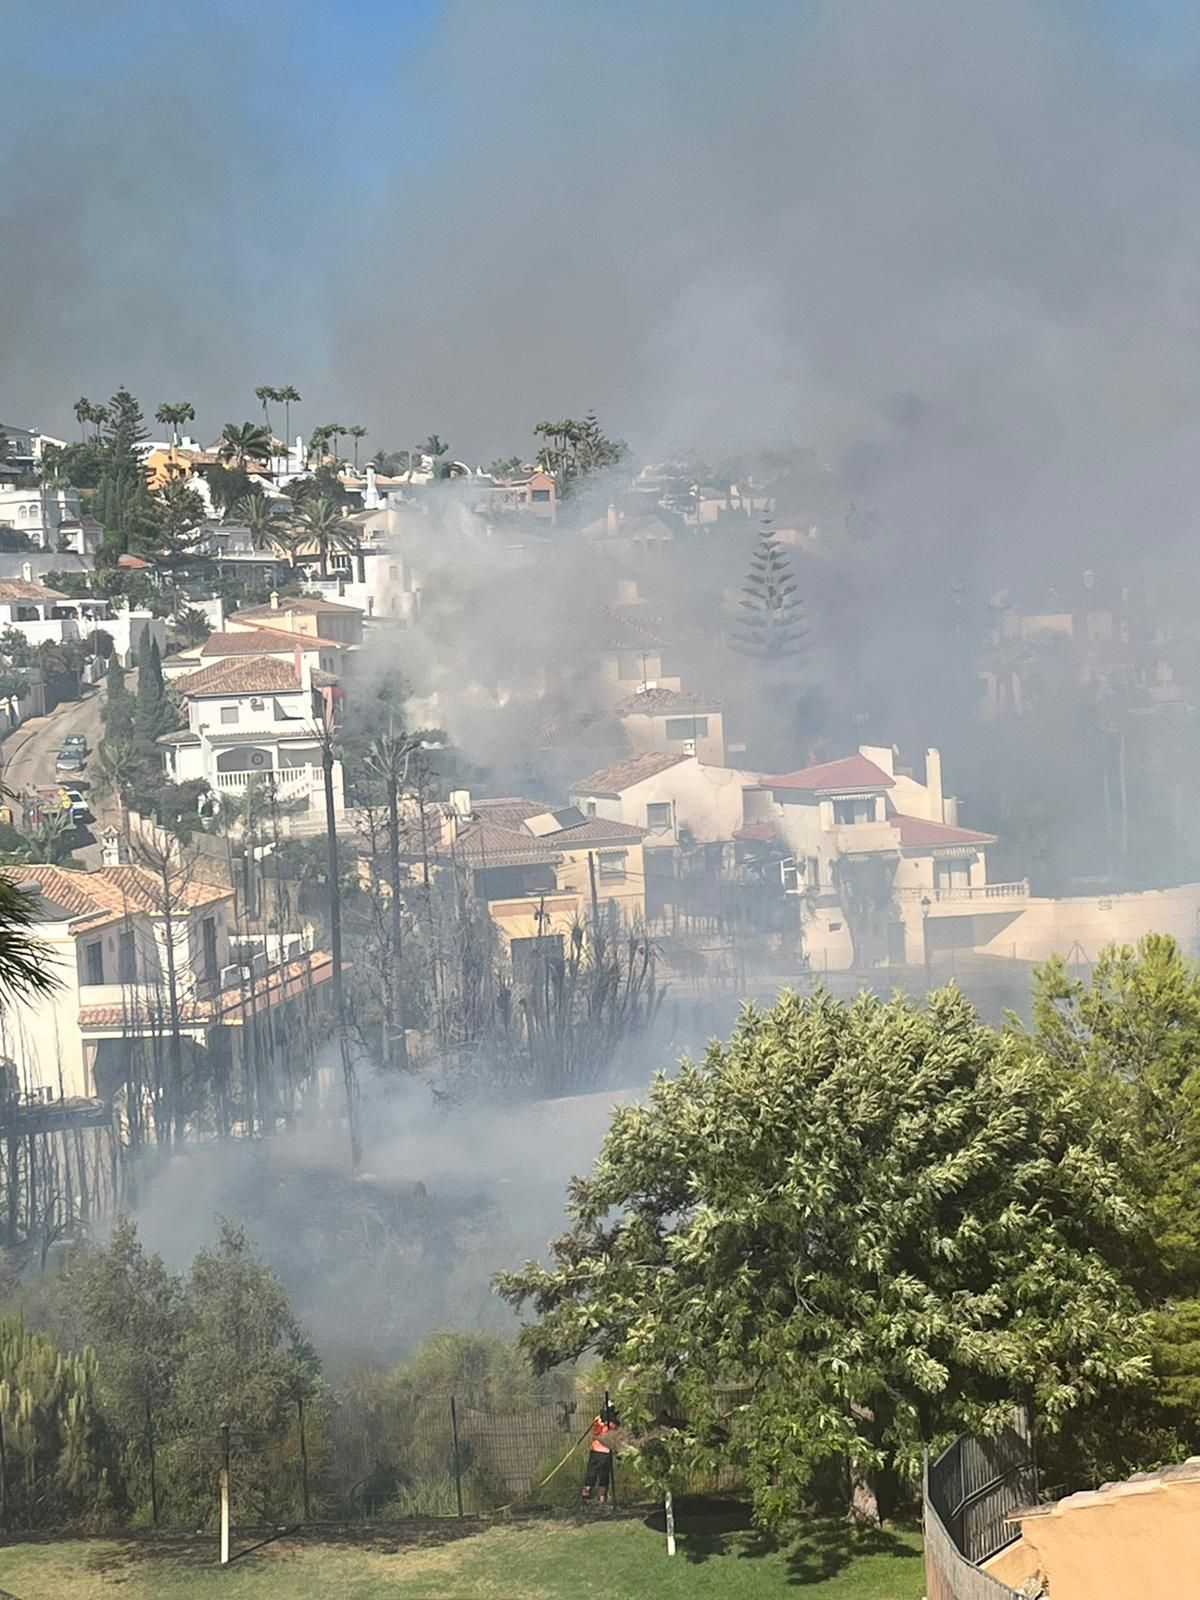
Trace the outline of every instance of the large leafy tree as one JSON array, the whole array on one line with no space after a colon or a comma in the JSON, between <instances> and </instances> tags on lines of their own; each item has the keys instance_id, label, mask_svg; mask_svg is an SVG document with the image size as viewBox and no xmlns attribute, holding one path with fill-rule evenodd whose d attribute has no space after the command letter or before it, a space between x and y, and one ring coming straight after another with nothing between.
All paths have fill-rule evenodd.
<instances>
[{"instance_id":1,"label":"large leafy tree","mask_svg":"<svg viewBox=\"0 0 1200 1600\"><path fill-rule=\"evenodd\" d=\"M153 554L161 564L170 567L185 564L194 558L204 537L203 521L205 514L204 501L197 491L182 483L169 483L153 496L155 526L151 541Z\"/></svg>"},{"instance_id":2,"label":"large leafy tree","mask_svg":"<svg viewBox=\"0 0 1200 1600\"><path fill-rule=\"evenodd\" d=\"M179 444L181 427L194 420L196 413L191 403L186 401L177 403L162 403L155 412L156 420L172 429L172 440L175 445Z\"/></svg>"},{"instance_id":3,"label":"large leafy tree","mask_svg":"<svg viewBox=\"0 0 1200 1600\"><path fill-rule=\"evenodd\" d=\"M293 524L294 531L302 542L314 548L319 557L321 576L328 576L330 554L353 551L357 543L353 528L345 521L337 504L322 495L304 499L296 513Z\"/></svg>"},{"instance_id":4,"label":"large leafy tree","mask_svg":"<svg viewBox=\"0 0 1200 1600\"><path fill-rule=\"evenodd\" d=\"M922 1450L962 1429L994 1430L1015 1401L1031 1404L1044 1430L1055 1430L1096 1394L1142 1382L1147 1371L1144 1320L1125 1281L1140 1226L1106 1125L1082 1087L1026 1042L983 1027L959 992L936 992L924 1009L906 1001L785 996L769 1011L746 1009L730 1041L654 1083L648 1105L618 1110L591 1177L571 1187L569 1232L553 1246L553 1261L502 1278L502 1293L537 1313L522 1339L540 1369L594 1351L623 1373L624 1409L642 1433L644 1465L665 1482L687 1466L742 1460L760 1521L777 1521L796 1509L831 1460L848 1463L858 1515L877 1515L872 1478L884 1466L915 1475Z\"/></svg>"}]
</instances>

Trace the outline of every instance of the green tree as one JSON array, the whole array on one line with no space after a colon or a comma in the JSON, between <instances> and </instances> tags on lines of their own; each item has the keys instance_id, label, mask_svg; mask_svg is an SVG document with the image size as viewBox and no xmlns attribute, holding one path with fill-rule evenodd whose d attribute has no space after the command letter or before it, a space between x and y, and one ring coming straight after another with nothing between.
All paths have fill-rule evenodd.
<instances>
[{"instance_id":1,"label":"green tree","mask_svg":"<svg viewBox=\"0 0 1200 1600\"><path fill-rule=\"evenodd\" d=\"M507 458L498 458L491 463L486 470L487 475L495 479L503 479L511 477L520 472L522 465L522 460L520 456L511 456Z\"/></svg>"},{"instance_id":2,"label":"green tree","mask_svg":"<svg viewBox=\"0 0 1200 1600\"><path fill-rule=\"evenodd\" d=\"M177 446L179 445L181 427L194 420L196 414L193 406L188 401L178 403L165 403L159 406L155 414L156 420L172 429L172 442Z\"/></svg>"},{"instance_id":3,"label":"green tree","mask_svg":"<svg viewBox=\"0 0 1200 1600\"><path fill-rule=\"evenodd\" d=\"M359 450L361 440L368 436L368 430L362 425L356 424L347 429L348 434L354 441L354 452L353 463L356 473L359 467Z\"/></svg>"},{"instance_id":4,"label":"green tree","mask_svg":"<svg viewBox=\"0 0 1200 1600\"><path fill-rule=\"evenodd\" d=\"M585 479L595 472L618 465L627 456L628 448L624 441L610 439L602 431L595 413L590 411L582 421L568 418L557 422L543 421L535 426L534 432L545 441L538 453L538 465L553 475L560 495L564 498L576 491Z\"/></svg>"},{"instance_id":5,"label":"green tree","mask_svg":"<svg viewBox=\"0 0 1200 1600\"><path fill-rule=\"evenodd\" d=\"M771 663L793 660L803 652L805 631L801 604L797 596L797 587L787 556L779 545L769 523L764 523L743 588L733 632L734 649L745 656Z\"/></svg>"},{"instance_id":6,"label":"green tree","mask_svg":"<svg viewBox=\"0 0 1200 1600\"><path fill-rule=\"evenodd\" d=\"M75 402L73 410L75 416L81 427L81 440L86 441L86 424L90 420L92 411L92 403L86 397L82 397Z\"/></svg>"},{"instance_id":7,"label":"green tree","mask_svg":"<svg viewBox=\"0 0 1200 1600\"><path fill-rule=\"evenodd\" d=\"M186 1288L191 1320L181 1348L173 1389L174 1414L194 1437L218 1440L222 1426L232 1427L241 1438L253 1440L258 1448L242 1453L241 1491L252 1515L270 1511L277 1489L269 1445L285 1439L295 1423L297 1402L314 1400L318 1391L319 1363L291 1309L286 1293L271 1271L256 1259L244 1229L222 1219L216 1247L201 1251L193 1261ZM211 1501L211 1485L205 1484L198 1508L207 1511Z\"/></svg>"},{"instance_id":8,"label":"green tree","mask_svg":"<svg viewBox=\"0 0 1200 1600\"><path fill-rule=\"evenodd\" d=\"M356 546L353 530L345 521L338 505L322 496L305 499L297 512L292 525L300 541L314 547L319 557L321 575L327 577L329 557L332 553L352 551Z\"/></svg>"},{"instance_id":9,"label":"green tree","mask_svg":"<svg viewBox=\"0 0 1200 1600\"><path fill-rule=\"evenodd\" d=\"M192 647L203 643L212 633L212 625L207 615L197 607L192 607L185 604L173 615L172 624L175 635L185 646Z\"/></svg>"},{"instance_id":10,"label":"green tree","mask_svg":"<svg viewBox=\"0 0 1200 1600\"><path fill-rule=\"evenodd\" d=\"M0 1464L4 1477L4 1502L8 1522L28 1527L99 1526L120 1500L119 1479L112 1440L97 1399L97 1363L90 1349L73 1356L60 1351L47 1336L26 1331L19 1319L0 1320L0 1433L6 1445Z\"/></svg>"},{"instance_id":11,"label":"green tree","mask_svg":"<svg viewBox=\"0 0 1200 1600\"><path fill-rule=\"evenodd\" d=\"M120 554L143 547L152 534L155 520L140 447L148 438L138 401L122 387L113 397L105 413L102 450L103 462L95 500L96 513L105 528L103 553L113 565Z\"/></svg>"},{"instance_id":12,"label":"green tree","mask_svg":"<svg viewBox=\"0 0 1200 1600\"><path fill-rule=\"evenodd\" d=\"M301 403L302 397L297 389L291 384L282 388L278 393L276 399L285 405L285 442L290 451L292 442L290 434L290 405Z\"/></svg>"},{"instance_id":13,"label":"green tree","mask_svg":"<svg viewBox=\"0 0 1200 1600\"><path fill-rule=\"evenodd\" d=\"M205 514L204 501L197 491L182 483L169 483L153 496L155 525L152 541L153 554L160 563L169 567L184 565L194 558L204 537L203 522Z\"/></svg>"},{"instance_id":14,"label":"green tree","mask_svg":"<svg viewBox=\"0 0 1200 1600\"><path fill-rule=\"evenodd\" d=\"M767 1012L746 1008L730 1041L654 1083L647 1106L617 1110L592 1176L571 1187L569 1232L555 1244L549 1269L533 1264L500 1280L506 1298L537 1312L522 1338L539 1370L593 1350L623 1374L622 1403L636 1429L658 1420L639 1452L647 1472L662 1482L690 1466L742 1459L759 1520L777 1523L795 1510L830 1460L849 1463L856 1515L877 1516L873 1477L885 1466L914 1478L923 1450L962 1430L993 1432L1016 1400L1029 1403L1047 1433L1096 1396L1146 1380L1146 1327L1126 1279L1142 1234L1111 1132L1093 1101L1046 1055L984 1026L955 989L930 995L927 1007L865 995L845 1006L826 994L784 997Z\"/></svg>"},{"instance_id":15,"label":"green tree","mask_svg":"<svg viewBox=\"0 0 1200 1600\"><path fill-rule=\"evenodd\" d=\"M257 550L271 549L278 545L280 533L286 525L286 514L280 503L259 492L248 495L239 501L233 509L232 518L249 530L253 547Z\"/></svg>"},{"instance_id":16,"label":"green tree","mask_svg":"<svg viewBox=\"0 0 1200 1600\"><path fill-rule=\"evenodd\" d=\"M102 714L107 740L119 745L131 743L134 735L134 699L126 683L124 670L116 654L110 657L105 682L105 697Z\"/></svg>"},{"instance_id":17,"label":"green tree","mask_svg":"<svg viewBox=\"0 0 1200 1600\"><path fill-rule=\"evenodd\" d=\"M167 693L161 665L160 651L156 640L151 640L148 650L143 650L140 657L134 716L134 729L136 740L151 752L159 735L171 731L179 725L178 714Z\"/></svg>"},{"instance_id":18,"label":"green tree","mask_svg":"<svg viewBox=\"0 0 1200 1600\"><path fill-rule=\"evenodd\" d=\"M88 1343L101 1353L97 1384L107 1412L125 1443L122 1455L123 1477L136 1507L144 1506L157 1524L164 1485L158 1469L159 1439L170 1427L169 1409L176 1374L194 1313L185 1297L181 1280L167 1269L160 1255L147 1255L132 1222L120 1216L106 1245L84 1253L69 1271L70 1287Z\"/></svg>"},{"instance_id":19,"label":"green tree","mask_svg":"<svg viewBox=\"0 0 1200 1600\"><path fill-rule=\"evenodd\" d=\"M218 464L209 468L206 474L206 481L214 508L219 516L227 518L235 506L256 492L257 488L244 468L236 465L224 466Z\"/></svg>"},{"instance_id":20,"label":"green tree","mask_svg":"<svg viewBox=\"0 0 1200 1600\"><path fill-rule=\"evenodd\" d=\"M260 464L267 461L271 452L271 437L268 429L261 424L250 422L239 424L227 423L223 429L217 452L220 461L245 471L250 463Z\"/></svg>"},{"instance_id":21,"label":"green tree","mask_svg":"<svg viewBox=\"0 0 1200 1600\"><path fill-rule=\"evenodd\" d=\"M269 439L272 433L269 412L269 403L273 401L280 401L282 397L281 391L273 387L264 385L256 387L254 392L262 407L263 415L263 425Z\"/></svg>"}]
</instances>

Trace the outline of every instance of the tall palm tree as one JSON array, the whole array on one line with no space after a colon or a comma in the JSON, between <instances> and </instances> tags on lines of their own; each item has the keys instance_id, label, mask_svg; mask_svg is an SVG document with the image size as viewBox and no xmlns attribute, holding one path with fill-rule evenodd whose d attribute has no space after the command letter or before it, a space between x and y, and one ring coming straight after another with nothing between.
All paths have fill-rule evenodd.
<instances>
[{"instance_id":1,"label":"tall palm tree","mask_svg":"<svg viewBox=\"0 0 1200 1600\"><path fill-rule=\"evenodd\" d=\"M95 427L94 439L98 442L100 438L100 432L109 415L108 408L102 404L88 404L87 419Z\"/></svg>"},{"instance_id":2,"label":"tall palm tree","mask_svg":"<svg viewBox=\"0 0 1200 1600\"><path fill-rule=\"evenodd\" d=\"M321 577L329 577L328 561L331 553L354 550L356 542L353 531L345 521L339 507L325 497L317 496L304 502L296 515L292 525L300 542L315 546L319 556Z\"/></svg>"},{"instance_id":3,"label":"tall palm tree","mask_svg":"<svg viewBox=\"0 0 1200 1600\"><path fill-rule=\"evenodd\" d=\"M291 446L290 423L290 405L294 403L299 404L302 398L298 390L291 384L279 390L275 398L285 404L285 432L287 445L290 451Z\"/></svg>"},{"instance_id":4,"label":"tall palm tree","mask_svg":"<svg viewBox=\"0 0 1200 1600\"><path fill-rule=\"evenodd\" d=\"M263 425L251 422L241 424L227 423L223 429L217 452L221 462L231 464L245 470L248 461L263 462L269 457L271 446L270 432Z\"/></svg>"},{"instance_id":5,"label":"tall palm tree","mask_svg":"<svg viewBox=\"0 0 1200 1600\"><path fill-rule=\"evenodd\" d=\"M270 436L271 430L269 411L269 402L281 400L280 391L270 386L257 386L254 392L262 407L265 427Z\"/></svg>"},{"instance_id":6,"label":"tall palm tree","mask_svg":"<svg viewBox=\"0 0 1200 1600\"><path fill-rule=\"evenodd\" d=\"M436 470L436 463L439 458L447 453L449 447L441 441L437 433L432 433L427 439L423 447L423 451L434 459Z\"/></svg>"},{"instance_id":7,"label":"tall palm tree","mask_svg":"<svg viewBox=\"0 0 1200 1600\"><path fill-rule=\"evenodd\" d=\"M354 468L357 474L359 466L359 453L360 441L367 436L368 431L363 425L354 424L348 430L348 434L354 441Z\"/></svg>"},{"instance_id":8,"label":"tall palm tree","mask_svg":"<svg viewBox=\"0 0 1200 1600\"><path fill-rule=\"evenodd\" d=\"M73 408L74 414L81 427L81 440L86 441L86 423L90 421L93 408L93 403L85 397L80 397L76 402Z\"/></svg>"},{"instance_id":9,"label":"tall palm tree","mask_svg":"<svg viewBox=\"0 0 1200 1600\"><path fill-rule=\"evenodd\" d=\"M155 414L156 420L164 425L172 427L172 442L177 447L180 442L180 430L182 425L195 419L195 410L189 402L174 403L165 403L160 405Z\"/></svg>"},{"instance_id":10,"label":"tall palm tree","mask_svg":"<svg viewBox=\"0 0 1200 1600\"><path fill-rule=\"evenodd\" d=\"M330 434L327 427L319 427L313 430L309 443L309 453L316 457L317 465L321 465L328 450Z\"/></svg>"},{"instance_id":11,"label":"tall palm tree","mask_svg":"<svg viewBox=\"0 0 1200 1600\"><path fill-rule=\"evenodd\" d=\"M345 425L339 422L325 424L321 431L326 437L335 441L335 465L340 455L340 442L346 434L347 430Z\"/></svg>"}]
</instances>

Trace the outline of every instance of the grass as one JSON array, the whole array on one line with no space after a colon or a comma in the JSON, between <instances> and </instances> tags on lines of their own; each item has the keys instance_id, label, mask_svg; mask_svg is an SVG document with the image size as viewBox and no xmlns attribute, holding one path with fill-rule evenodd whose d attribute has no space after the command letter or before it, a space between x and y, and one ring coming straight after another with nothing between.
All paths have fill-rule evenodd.
<instances>
[{"instance_id":1,"label":"grass","mask_svg":"<svg viewBox=\"0 0 1200 1600\"><path fill-rule=\"evenodd\" d=\"M678 1511L678 1555L666 1557L661 1519L591 1512L586 1518L522 1521L493 1525L473 1522L415 1523L356 1529L313 1529L250 1552L224 1572L215 1565L215 1541L165 1535L127 1540L92 1539L0 1546L0 1588L20 1600L200 1600L218 1593L229 1600L288 1600L307 1595L337 1596L339 1600L574 1600L592 1595L608 1600L754 1600L791 1591L820 1600L919 1600L924 1588L918 1536L908 1531L858 1535L839 1523L813 1522L794 1540L778 1544L754 1532L738 1507L683 1504Z\"/></svg>"}]
</instances>

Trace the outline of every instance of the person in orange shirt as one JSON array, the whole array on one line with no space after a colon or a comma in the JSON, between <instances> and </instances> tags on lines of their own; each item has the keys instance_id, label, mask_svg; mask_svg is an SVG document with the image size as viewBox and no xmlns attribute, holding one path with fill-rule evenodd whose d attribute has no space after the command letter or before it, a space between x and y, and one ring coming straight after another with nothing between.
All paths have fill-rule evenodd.
<instances>
[{"instance_id":1,"label":"person in orange shirt","mask_svg":"<svg viewBox=\"0 0 1200 1600\"><path fill-rule=\"evenodd\" d=\"M612 1476L613 1446L607 1436L615 1432L620 1423L615 1408L607 1402L593 1423L585 1478L581 1493L582 1500L591 1500L594 1490L599 1503L607 1503Z\"/></svg>"}]
</instances>

